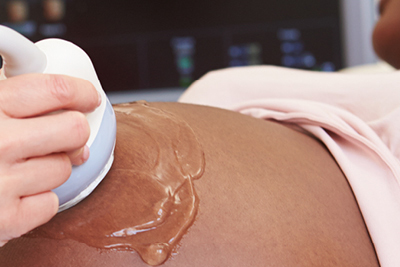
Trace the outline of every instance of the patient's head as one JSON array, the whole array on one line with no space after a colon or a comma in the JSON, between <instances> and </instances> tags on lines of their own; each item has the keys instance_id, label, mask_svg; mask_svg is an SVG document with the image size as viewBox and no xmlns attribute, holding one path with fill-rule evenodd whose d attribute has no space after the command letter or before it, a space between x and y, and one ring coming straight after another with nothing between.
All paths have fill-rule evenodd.
<instances>
[{"instance_id":1,"label":"patient's head","mask_svg":"<svg viewBox=\"0 0 400 267\"><path fill-rule=\"evenodd\" d=\"M381 0L380 10L381 16L375 28L373 35L373 42L374 48L377 54L384 60L396 68L400 70L400 0Z\"/></svg>"}]
</instances>

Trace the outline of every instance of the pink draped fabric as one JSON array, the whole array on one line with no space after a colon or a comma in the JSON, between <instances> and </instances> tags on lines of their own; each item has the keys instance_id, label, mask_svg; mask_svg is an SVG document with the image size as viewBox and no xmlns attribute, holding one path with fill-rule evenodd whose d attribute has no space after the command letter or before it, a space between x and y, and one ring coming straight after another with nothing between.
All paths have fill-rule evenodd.
<instances>
[{"instance_id":1,"label":"pink draped fabric","mask_svg":"<svg viewBox=\"0 0 400 267\"><path fill-rule=\"evenodd\" d=\"M192 85L181 97L178 101L217 107L233 110L262 119L272 119L296 124L322 141L330 151L346 176L353 190L369 231L382 267L400 267L400 261L400 70L387 73L368 74L323 73L297 70L268 66L225 69L209 73Z\"/></svg>"}]
</instances>

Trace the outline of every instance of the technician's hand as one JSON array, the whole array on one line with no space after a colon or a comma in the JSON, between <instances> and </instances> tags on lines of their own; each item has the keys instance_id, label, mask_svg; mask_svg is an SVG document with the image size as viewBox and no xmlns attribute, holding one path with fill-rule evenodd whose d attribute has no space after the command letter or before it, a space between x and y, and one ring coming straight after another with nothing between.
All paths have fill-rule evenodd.
<instances>
[{"instance_id":1,"label":"technician's hand","mask_svg":"<svg viewBox=\"0 0 400 267\"><path fill-rule=\"evenodd\" d=\"M73 164L80 164L87 160L89 153L88 149L85 145L89 137L90 131L88 123L82 112L88 112L93 110L100 104L99 95L90 82L65 76L37 74L28 74L0 81L0 246L4 245L7 241L20 236L51 219L56 213L59 205L57 196L50 190L60 186L69 178ZM69 111L48 115L42 115L61 109Z\"/></svg>"}]
</instances>

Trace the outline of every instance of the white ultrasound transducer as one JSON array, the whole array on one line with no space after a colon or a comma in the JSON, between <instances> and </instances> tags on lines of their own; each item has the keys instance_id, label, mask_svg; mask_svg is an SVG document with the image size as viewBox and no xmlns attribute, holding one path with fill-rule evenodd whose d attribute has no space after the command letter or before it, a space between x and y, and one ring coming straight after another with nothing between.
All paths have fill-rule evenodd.
<instances>
[{"instance_id":1,"label":"white ultrasound transducer","mask_svg":"<svg viewBox=\"0 0 400 267\"><path fill-rule=\"evenodd\" d=\"M37 73L62 74L84 79L90 81L95 87L100 94L102 99L101 105L92 112L85 114L90 126L90 135L87 145L90 150L90 156L86 163L79 166L73 166L71 175L65 183L53 190L57 195L59 199L59 212L69 208L78 203L90 194L102 180L108 172L113 162L116 136L116 121L113 109L101 86L92 63L89 57L82 49L70 42L64 40L52 38L43 40L36 43L32 42L19 33L10 28L0 25L0 55L2 56L4 65L4 73L7 78L28 73Z\"/></svg>"}]
</instances>

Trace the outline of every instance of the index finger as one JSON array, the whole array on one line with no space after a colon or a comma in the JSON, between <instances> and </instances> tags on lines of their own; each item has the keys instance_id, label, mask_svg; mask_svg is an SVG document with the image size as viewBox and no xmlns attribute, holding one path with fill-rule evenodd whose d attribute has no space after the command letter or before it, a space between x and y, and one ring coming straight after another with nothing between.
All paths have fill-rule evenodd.
<instances>
[{"instance_id":1,"label":"index finger","mask_svg":"<svg viewBox=\"0 0 400 267\"><path fill-rule=\"evenodd\" d=\"M9 117L18 118L22 118L35 116L63 109L70 110L74 110L82 112L88 112L93 110L100 104L100 97L95 88L90 82L85 80L63 75L47 74L26 74L0 81L0 110Z\"/></svg>"}]
</instances>

